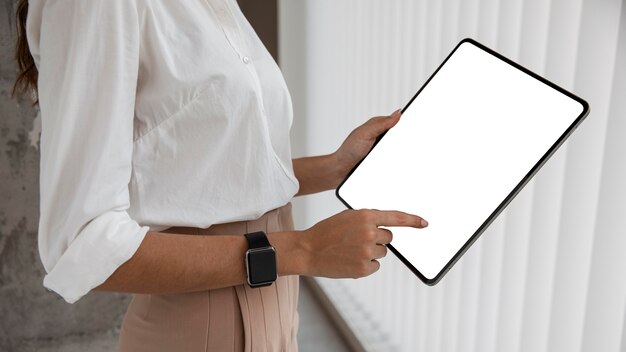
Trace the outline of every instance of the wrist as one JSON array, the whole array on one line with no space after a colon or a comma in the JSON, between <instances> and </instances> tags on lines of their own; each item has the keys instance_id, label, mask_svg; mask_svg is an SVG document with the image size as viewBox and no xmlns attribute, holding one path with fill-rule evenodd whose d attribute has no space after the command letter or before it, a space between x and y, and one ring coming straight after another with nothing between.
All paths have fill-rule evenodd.
<instances>
[{"instance_id":1,"label":"wrist","mask_svg":"<svg viewBox=\"0 0 626 352\"><path fill-rule=\"evenodd\" d=\"M333 153L328 155L330 172L329 173L333 180L332 179L333 188L338 188L339 184L346 176L350 170L350 168L341 155L338 150Z\"/></svg>"},{"instance_id":2,"label":"wrist","mask_svg":"<svg viewBox=\"0 0 626 352\"><path fill-rule=\"evenodd\" d=\"M267 235L270 242L275 249L276 255L277 274L280 276L295 275L307 275L309 264L308 266L310 255L304 242L304 238L301 231L288 231L284 232L267 233Z\"/></svg>"}]
</instances>

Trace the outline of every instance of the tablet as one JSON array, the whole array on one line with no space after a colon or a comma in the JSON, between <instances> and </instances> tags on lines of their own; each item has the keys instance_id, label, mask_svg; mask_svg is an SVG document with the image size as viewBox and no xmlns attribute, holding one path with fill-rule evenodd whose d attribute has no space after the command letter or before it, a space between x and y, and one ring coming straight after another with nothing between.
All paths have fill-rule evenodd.
<instances>
[{"instance_id":1,"label":"tablet","mask_svg":"<svg viewBox=\"0 0 626 352\"><path fill-rule=\"evenodd\" d=\"M336 190L337 197L349 208L360 209L399 210L421 216L430 223L427 228L389 227L395 236L388 248L427 285L436 284L531 178L588 114L589 108L585 101L471 39L463 39L404 108L398 124L380 136L368 154L349 174Z\"/></svg>"}]
</instances>

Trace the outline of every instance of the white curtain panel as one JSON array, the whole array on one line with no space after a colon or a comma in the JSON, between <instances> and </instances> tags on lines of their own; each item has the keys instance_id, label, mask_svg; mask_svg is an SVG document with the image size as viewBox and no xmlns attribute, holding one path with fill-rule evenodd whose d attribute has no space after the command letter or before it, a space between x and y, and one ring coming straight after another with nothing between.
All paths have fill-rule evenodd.
<instances>
[{"instance_id":1,"label":"white curtain panel","mask_svg":"<svg viewBox=\"0 0 626 352\"><path fill-rule=\"evenodd\" d=\"M426 287L390 253L379 272L367 278L355 280L317 280L368 351L564 351L626 351L626 3L618 0L281 0L280 5L280 62L293 98L295 115L292 138L294 156L332 153L350 131L371 116L388 114L404 105L461 39L471 37L587 100L592 108L588 118L437 286ZM345 208L331 192L295 200L297 226L303 229Z\"/></svg>"}]
</instances>

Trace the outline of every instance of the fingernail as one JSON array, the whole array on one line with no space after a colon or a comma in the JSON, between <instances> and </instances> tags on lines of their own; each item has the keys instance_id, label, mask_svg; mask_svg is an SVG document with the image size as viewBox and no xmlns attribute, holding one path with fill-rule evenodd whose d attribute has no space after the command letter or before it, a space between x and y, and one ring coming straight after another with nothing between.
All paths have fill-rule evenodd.
<instances>
[{"instance_id":1,"label":"fingernail","mask_svg":"<svg viewBox=\"0 0 626 352\"><path fill-rule=\"evenodd\" d=\"M390 117L394 117L398 115L401 111L401 109L399 109L395 111L390 115L388 116Z\"/></svg>"},{"instance_id":2,"label":"fingernail","mask_svg":"<svg viewBox=\"0 0 626 352\"><path fill-rule=\"evenodd\" d=\"M421 220L421 226L424 227L428 226L428 222L426 220L422 219Z\"/></svg>"}]
</instances>

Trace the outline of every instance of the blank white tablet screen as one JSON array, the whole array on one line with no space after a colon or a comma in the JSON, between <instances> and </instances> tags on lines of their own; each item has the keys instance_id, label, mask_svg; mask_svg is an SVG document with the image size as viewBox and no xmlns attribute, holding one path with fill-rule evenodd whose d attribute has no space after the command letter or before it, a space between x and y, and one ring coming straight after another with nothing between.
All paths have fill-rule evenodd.
<instances>
[{"instance_id":1,"label":"blank white tablet screen","mask_svg":"<svg viewBox=\"0 0 626 352\"><path fill-rule=\"evenodd\" d=\"M395 234L391 245L428 280L435 278L555 143L582 114L585 107L579 102L485 51L470 42L462 42L452 55L405 110L398 124L387 133L338 190L338 196L354 209L369 208L384 210L399 210L423 216L430 224L426 229L399 227L388 228Z\"/></svg>"}]
</instances>

